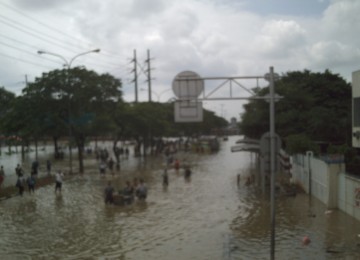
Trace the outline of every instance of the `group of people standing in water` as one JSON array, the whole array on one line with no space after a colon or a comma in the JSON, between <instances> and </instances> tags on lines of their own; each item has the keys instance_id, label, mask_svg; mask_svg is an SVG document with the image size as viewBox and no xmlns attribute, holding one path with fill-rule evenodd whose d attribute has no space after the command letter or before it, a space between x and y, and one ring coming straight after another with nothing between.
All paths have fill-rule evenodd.
<instances>
[{"instance_id":1,"label":"group of people standing in water","mask_svg":"<svg viewBox=\"0 0 360 260\"><path fill-rule=\"evenodd\" d=\"M38 161L34 161L31 166L31 171L30 175L26 177L24 172L20 164L17 164L15 171L17 178L15 185L19 192L19 195L22 196L25 190L25 187L27 184L29 193L34 193L35 191L35 186L38 180L38 175L39 163ZM63 173L59 170L55 175L55 192L61 192L62 185ZM51 163L48 159L46 163L47 176L51 176Z\"/></svg>"},{"instance_id":2,"label":"group of people standing in water","mask_svg":"<svg viewBox=\"0 0 360 260\"><path fill-rule=\"evenodd\" d=\"M173 160L170 156L170 160L168 157L166 161L166 166L163 173L162 177L163 181L163 186L166 187L170 184L169 183L168 169L172 163L174 168L176 172L178 172L180 168L180 161L177 159ZM184 178L188 180L191 176L191 170L189 166L185 165L184 168Z\"/></svg>"},{"instance_id":3,"label":"group of people standing in water","mask_svg":"<svg viewBox=\"0 0 360 260\"><path fill-rule=\"evenodd\" d=\"M141 178L139 179L135 177L133 181L125 181L124 187L117 191L115 189L112 182L108 181L106 186L104 190L104 196L105 204L126 205L132 204L136 200L141 201L145 201L148 193L148 189L143 179ZM164 150L165 162L165 166L164 171L162 175L162 183L165 188L169 185L169 180L168 169L171 168L175 169L178 172L180 168L180 163L179 159L173 157L176 152L176 149L174 149L170 146L168 147L166 146ZM103 158L100 157L99 160L100 175L105 177L106 169L107 168L111 170L109 171L113 174L111 157L108 155ZM182 164L182 168L184 168L184 178L189 179L191 175L191 171L190 167L185 160Z\"/></svg>"},{"instance_id":4,"label":"group of people standing in water","mask_svg":"<svg viewBox=\"0 0 360 260\"><path fill-rule=\"evenodd\" d=\"M125 187L116 192L113 186L111 181L108 181L107 185L104 191L105 204L126 205L130 205L136 200L141 201L145 201L147 197L148 191L147 185L142 178L139 179L135 177L133 182L127 181L125 183ZM180 162L178 159L174 159L167 156L166 159L166 166L162 175L162 183L165 188L169 186L169 180L168 169L173 167L177 173L180 169ZM184 177L188 180L191 176L191 171L190 167L185 164L184 169Z\"/></svg>"},{"instance_id":5,"label":"group of people standing in water","mask_svg":"<svg viewBox=\"0 0 360 260\"><path fill-rule=\"evenodd\" d=\"M104 191L105 195L105 204L115 204L128 205L133 203L135 199L135 198L141 201L145 201L147 197L147 186L143 179L141 177L140 179L134 178L133 184L129 182L131 181L126 181L125 186L124 188L120 190L116 194L111 182L112 181L108 181L108 184Z\"/></svg>"}]
</instances>

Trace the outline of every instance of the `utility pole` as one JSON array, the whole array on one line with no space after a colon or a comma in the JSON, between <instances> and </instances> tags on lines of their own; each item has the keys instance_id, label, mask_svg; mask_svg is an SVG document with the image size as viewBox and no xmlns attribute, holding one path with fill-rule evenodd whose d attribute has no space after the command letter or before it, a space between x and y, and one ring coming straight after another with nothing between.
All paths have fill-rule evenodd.
<instances>
[{"instance_id":1,"label":"utility pole","mask_svg":"<svg viewBox=\"0 0 360 260\"><path fill-rule=\"evenodd\" d=\"M25 143L21 142L21 154L23 159L25 156L25 149L24 144ZM26 73L25 75L25 88L29 87L28 86L28 77ZM35 154L36 160L38 160L38 155L37 146L37 142L35 142L36 144L36 156ZM1 151L0 153L1 155Z\"/></svg>"},{"instance_id":2,"label":"utility pole","mask_svg":"<svg viewBox=\"0 0 360 260\"><path fill-rule=\"evenodd\" d=\"M146 59L147 67L148 67L147 70L147 74L148 88L149 102L151 102L152 101L151 96L151 68L150 59L151 61L150 56L150 51L148 48L147 53L147 61Z\"/></svg>"},{"instance_id":3,"label":"utility pole","mask_svg":"<svg viewBox=\"0 0 360 260\"><path fill-rule=\"evenodd\" d=\"M138 101L138 84L137 67L137 63L136 50L134 50L134 57L132 61L134 64L134 68L133 70L134 74L134 78L133 82L135 83L135 103L139 102Z\"/></svg>"},{"instance_id":4,"label":"utility pole","mask_svg":"<svg viewBox=\"0 0 360 260\"><path fill-rule=\"evenodd\" d=\"M275 218L275 103L274 80L274 69L271 65L269 74L270 76L270 83L269 87L270 101L269 109L270 111L270 143L270 163L271 183L270 188L271 192L270 196L271 206L271 249L270 259L273 260L275 259L275 225L276 227Z\"/></svg>"},{"instance_id":5,"label":"utility pole","mask_svg":"<svg viewBox=\"0 0 360 260\"><path fill-rule=\"evenodd\" d=\"M25 87L29 86L28 85L28 78L26 73L25 75Z\"/></svg>"}]
</instances>

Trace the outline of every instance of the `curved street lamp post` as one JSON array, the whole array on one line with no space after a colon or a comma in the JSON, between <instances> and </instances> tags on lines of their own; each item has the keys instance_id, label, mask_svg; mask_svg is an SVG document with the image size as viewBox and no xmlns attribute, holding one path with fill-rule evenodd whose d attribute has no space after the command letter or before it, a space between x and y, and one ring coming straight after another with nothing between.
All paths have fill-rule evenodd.
<instances>
[{"instance_id":1,"label":"curved street lamp post","mask_svg":"<svg viewBox=\"0 0 360 260\"><path fill-rule=\"evenodd\" d=\"M74 60L80 56L82 56L91 53L96 53L100 52L100 49L95 49L93 50L92 50L80 53L71 58L69 61L61 55L55 53L44 51L39 50L37 53L40 55L44 54L48 55L55 56L63 60L66 63L64 64L67 68L66 83L68 85L70 82L70 77L69 77L71 66ZM69 115L68 115L69 133L69 172L72 173L72 156L71 139L72 135L71 116L70 95L70 91L68 94L68 107Z\"/></svg>"}]
</instances>

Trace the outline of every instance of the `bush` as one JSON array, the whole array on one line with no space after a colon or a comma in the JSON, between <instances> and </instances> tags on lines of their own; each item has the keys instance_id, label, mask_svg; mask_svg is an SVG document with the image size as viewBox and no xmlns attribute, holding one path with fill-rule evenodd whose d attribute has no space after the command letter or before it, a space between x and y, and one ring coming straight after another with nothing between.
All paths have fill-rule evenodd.
<instances>
[{"instance_id":1,"label":"bush","mask_svg":"<svg viewBox=\"0 0 360 260\"><path fill-rule=\"evenodd\" d=\"M311 140L307 135L301 134L296 134L294 135L290 135L285 138L286 146L286 151L290 154L296 154L300 153L303 154L307 152L308 151L313 151L315 155L319 153L319 147L311 141Z\"/></svg>"},{"instance_id":2,"label":"bush","mask_svg":"<svg viewBox=\"0 0 360 260\"><path fill-rule=\"evenodd\" d=\"M345 162L346 172L355 175L360 175L360 157L358 154L358 150L354 148L349 148L345 153Z\"/></svg>"},{"instance_id":3,"label":"bush","mask_svg":"<svg viewBox=\"0 0 360 260\"><path fill-rule=\"evenodd\" d=\"M327 154L345 154L350 150L348 149L352 149L346 144L342 144L344 145L330 145L327 150Z\"/></svg>"}]
</instances>

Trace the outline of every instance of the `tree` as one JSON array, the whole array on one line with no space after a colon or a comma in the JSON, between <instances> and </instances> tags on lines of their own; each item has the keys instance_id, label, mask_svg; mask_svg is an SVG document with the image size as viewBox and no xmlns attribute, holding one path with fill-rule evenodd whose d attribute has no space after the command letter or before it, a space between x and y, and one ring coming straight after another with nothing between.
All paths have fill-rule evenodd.
<instances>
[{"instance_id":1,"label":"tree","mask_svg":"<svg viewBox=\"0 0 360 260\"><path fill-rule=\"evenodd\" d=\"M108 74L97 74L96 72L87 70L83 67L76 67L69 70L55 70L43 74L41 78L36 78L35 81L23 90L24 97L37 102L34 105L39 116L48 120L49 124L42 124L41 131L50 135L63 133L67 133L73 138L78 150L79 166L79 170L82 174L84 168L83 163L83 154L86 138L96 130L97 133L102 130L104 135L111 127L112 121L109 116L115 108L118 102L122 102L121 81ZM101 128L98 126L101 121Z\"/></svg>"},{"instance_id":2,"label":"tree","mask_svg":"<svg viewBox=\"0 0 360 260\"><path fill-rule=\"evenodd\" d=\"M15 101L16 97L14 93L11 92L6 90L4 87L0 87L0 133L8 132L7 131L5 123L4 125L4 121L5 119L7 114L12 110L12 106Z\"/></svg>"},{"instance_id":3,"label":"tree","mask_svg":"<svg viewBox=\"0 0 360 260\"><path fill-rule=\"evenodd\" d=\"M351 119L351 86L347 83L338 75L326 70L322 73L313 73L307 70L301 71L289 72L283 75L280 80L275 82L275 92L284 98L275 104L275 109L276 131L285 141L287 136L301 134L305 135L314 142L331 143L342 144L350 141ZM240 125L241 131L246 135L253 138L258 138L269 129L269 104L261 100L253 100L244 106L244 111ZM268 87L257 90L257 94L261 96L266 95L269 91Z\"/></svg>"},{"instance_id":4,"label":"tree","mask_svg":"<svg viewBox=\"0 0 360 260\"><path fill-rule=\"evenodd\" d=\"M25 124L31 129L35 127L39 129L35 132L39 136L48 136L53 138L54 144L55 158L59 155L58 139L62 136L66 136L69 134L68 121L68 102L66 102L67 75L65 70L56 70L42 74L42 77L35 79L35 82L29 83L23 90L23 94L21 97L21 101L27 104L22 104L23 108L19 108L15 110L25 110L30 119ZM33 136L36 142L37 137ZM21 111L16 112L21 114Z\"/></svg>"},{"instance_id":5,"label":"tree","mask_svg":"<svg viewBox=\"0 0 360 260\"><path fill-rule=\"evenodd\" d=\"M6 114L11 108L11 104L15 99L15 94L11 92L6 90L4 87L0 87L0 116L2 116Z\"/></svg>"},{"instance_id":6,"label":"tree","mask_svg":"<svg viewBox=\"0 0 360 260\"><path fill-rule=\"evenodd\" d=\"M216 116L214 112L204 110L204 118L203 122L193 123L178 123L174 122L174 103L169 103L141 102L143 103L132 103L125 105L120 105L116 111L114 119L117 125L118 134L128 138L133 138L137 141L138 153L140 153L140 147L143 146L143 154L146 155L146 151L148 147L153 145L154 138L168 137L201 135L210 134L212 129L227 126L227 121L224 119Z\"/></svg>"},{"instance_id":7,"label":"tree","mask_svg":"<svg viewBox=\"0 0 360 260\"><path fill-rule=\"evenodd\" d=\"M16 98L14 93L11 92L6 90L4 87L1 87L0 90L0 136L2 137L0 140L0 149L1 147L1 139L5 138L5 135L3 134L9 133L7 128L6 127L5 121L6 115L10 112L12 108L12 104L14 103ZM0 156L1 154L1 148L0 150Z\"/></svg>"},{"instance_id":8,"label":"tree","mask_svg":"<svg viewBox=\"0 0 360 260\"><path fill-rule=\"evenodd\" d=\"M126 125L124 128L131 129L131 134L133 138L137 141L137 148L140 149L141 145L143 145L143 154L145 157L147 148L151 145L151 142L154 137L161 137L166 135L170 127L170 123L167 119L167 112L168 108L161 103L147 102L143 102L141 103L134 103L128 106L126 113L124 114L123 119ZM140 154L140 150L136 151Z\"/></svg>"}]
</instances>

